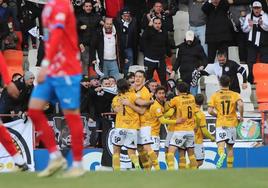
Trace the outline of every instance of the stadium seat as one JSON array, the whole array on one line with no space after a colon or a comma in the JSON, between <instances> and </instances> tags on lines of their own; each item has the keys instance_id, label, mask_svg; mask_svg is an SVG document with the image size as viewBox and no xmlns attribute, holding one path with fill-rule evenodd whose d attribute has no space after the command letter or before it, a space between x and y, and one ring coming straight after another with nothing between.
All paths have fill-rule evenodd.
<instances>
[{"instance_id":1,"label":"stadium seat","mask_svg":"<svg viewBox=\"0 0 268 188\"><path fill-rule=\"evenodd\" d=\"M23 67L22 69L23 62L23 52L19 50L5 50L4 52L3 50L3 55L6 61L7 66L8 66L9 74L11 77L14 73L18 73L23 74Z\"/></svg>"},{"instance_id":2,"label":"stadium seat","mask_svg":"<svg viewBox=\"0 0 268 188\"><path fill-rule=\"evenodd\" d=\"M31 49L30 51L29 49L28 56L29 67L35 67L37 62L37 49Z\"/></svg>"},{"instance_id":3,"label":"stadium seat","mask_svg":"<svg viewBox=\"0 0 268 188\"><path fill-rule=\"evenodd\" d=\"M255 65L254 63L253 70L254 78L255 82L258 82L260 80L268 80L267 74L268 68L268 64L260 63L256 63Z\"/></svg>"},{"instance_id":4,"label":"stadium seat","mask_svg":"<svg viewBox=\"0 0 268 188\"><path fill-rule=\"evenodd\" d=\"M268 103L268 80L264 81L264 80L260 82L257 82L256 87L256 91L257 99L258 103Z\"/></svg>"},{"instance_id":5,"label":"stadium seat","mask_svg":"<svg viewBox=\"0 0 268 188\"><path fill-rule=\"evenodd\" d=\"M133 72L134 73L139 70L141 70L145 71L145 67L140 65L132 65L131 67L130 65L128 72Z\"/></svg>"},{"instance_id":6,"label":"stadium seat","mask_svg":"<svg viewBox=\"0 0 268 188\"><path fill-rule=\"evenodd\" d=\"M236 46L232 46L228 48L228 59L232 60L240 64L240 61L238 51L238 47Z\"/></svg>"}]
</instances>

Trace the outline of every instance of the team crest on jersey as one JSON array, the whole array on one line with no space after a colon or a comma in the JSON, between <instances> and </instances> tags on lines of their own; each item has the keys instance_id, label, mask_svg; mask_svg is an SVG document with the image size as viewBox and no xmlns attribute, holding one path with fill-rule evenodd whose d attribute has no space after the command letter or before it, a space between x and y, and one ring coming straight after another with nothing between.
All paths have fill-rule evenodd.
<instances>
[{"instance_id":1,"label":"team crest on jersey","mask_svg":"<svg viewBox=\"0 0 268 188\"><path fill-rule=\"evenodd\" d=\"M225 67L225 71L227 72L231 69L229 67Z\"/></svg>"},{"instance_id":2,"label":"team crest on jersey","mask_svg":"<svg viewBox=\"0 0 268 188\"><path fill-rule=\"evenodd\" d=\"M65 21L66 16L63 12L59 12L61 13L56 14L55 19L58 21Z\"/></svg>"},{"instance_id":3,"label":"team crest on jersey","mask_svg":"<svg viewBox=\"0 0 268 188\"><path fill-rule=\"evenodd\" d=\"M161 113L161 108L158 108L157 111L159 113Z\"/></svg>"}]
</instances>

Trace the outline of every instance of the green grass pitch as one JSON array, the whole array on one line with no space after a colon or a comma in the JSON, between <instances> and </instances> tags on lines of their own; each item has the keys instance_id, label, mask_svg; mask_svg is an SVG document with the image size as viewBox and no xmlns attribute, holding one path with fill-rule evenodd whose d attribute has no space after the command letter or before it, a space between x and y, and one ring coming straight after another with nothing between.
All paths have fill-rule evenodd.
<instances>
[{"instance_id":1,"label":"green grass pitch","mask_svg":"<svg viewBox=\"0 0 268 188\"><path fill-rule=\"evenodd\" d=\"M94 188L92 187L101 188L185 188L189 187L198 188L252 188L268 188L268 169L224 169L222 170L195 170L173 171L146 172L138 171L114 172L89 172L83 177L72 179L58 179L57 174L48 178L37 178L35 173L16 173L0 174L0 188L74 188Z\"/></svg>"}]
</instances>

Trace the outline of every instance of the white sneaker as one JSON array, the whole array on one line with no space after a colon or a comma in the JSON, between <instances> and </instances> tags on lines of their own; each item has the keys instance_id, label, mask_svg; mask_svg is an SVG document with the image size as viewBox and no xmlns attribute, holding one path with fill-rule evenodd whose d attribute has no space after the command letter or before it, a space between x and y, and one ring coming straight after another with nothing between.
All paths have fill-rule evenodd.
<instances>
[{"instance_id":1,"label":"white sneaker","mask_svg":"<svg viewBox=\"0 0 268 188\"><path fill-rule=\"evenodd\" d=\"M61 169L67 168L67 163L64 157L60 156L62 157L55 158L57 159L50 160L48 165L47 168L40 172L37 176L40 177L47 177L51 176Z\"/></svg>"}]
</instances>

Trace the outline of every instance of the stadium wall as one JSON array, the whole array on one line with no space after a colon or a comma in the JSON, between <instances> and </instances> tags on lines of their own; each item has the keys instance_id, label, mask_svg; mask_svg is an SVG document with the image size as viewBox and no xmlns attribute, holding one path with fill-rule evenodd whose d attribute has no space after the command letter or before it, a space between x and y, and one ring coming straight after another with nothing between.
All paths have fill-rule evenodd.
<instances>
[{"instance_id":1,"label":"stadium wall","mask_svg":"<svg viewBox=\"0 0 268 188\"><path fill-rule=\"evenodd\" d=\"M253 148L237 147L234 151L235 158L234 163L234 168L261 168L268 167L268 160L267 156L268 150L268 146L262 146L264 147ZM102 149L85 149L83 157L83 165L85 169L91 171L100 170L101 168L100 164L101 164ZM206 157L204 163L201 168L204 169L216 169L216 161L218 160L217 151L217 147L205 147L205 155ZM39 149L34 151L35 171L39 171L45 168L47 164L48 160L48 150ZM165 156L164 149L161 149L159 156L159 160L161 169L166 169L167 167L165 160ZM72 159L71 152L67 151L63 151L68 161L69 166ZM177 154L176 159L176 165L177 167L178 156ZM226 163L222 166L226 168Z\"/></svg>"}]
</instances>

